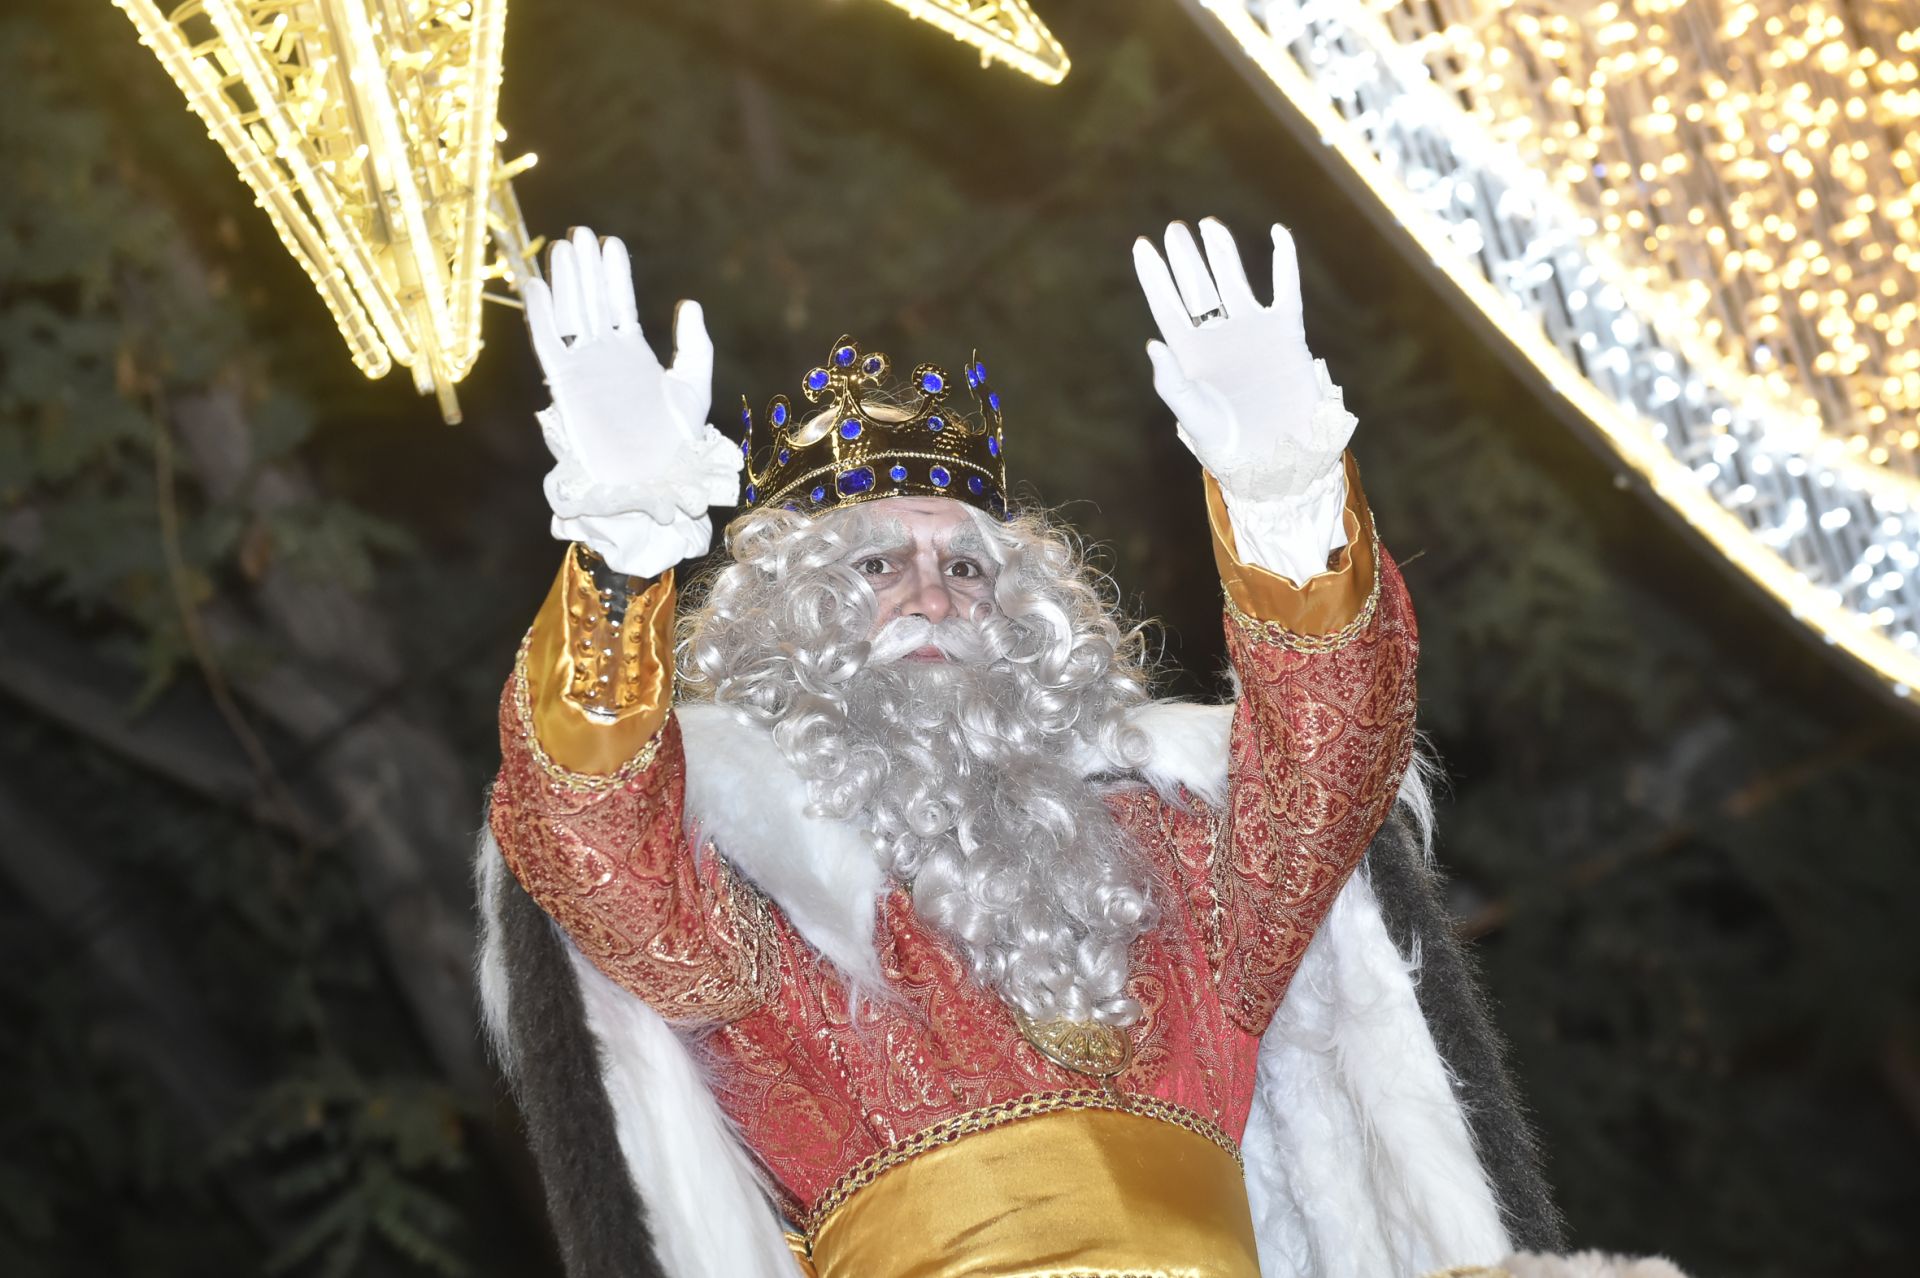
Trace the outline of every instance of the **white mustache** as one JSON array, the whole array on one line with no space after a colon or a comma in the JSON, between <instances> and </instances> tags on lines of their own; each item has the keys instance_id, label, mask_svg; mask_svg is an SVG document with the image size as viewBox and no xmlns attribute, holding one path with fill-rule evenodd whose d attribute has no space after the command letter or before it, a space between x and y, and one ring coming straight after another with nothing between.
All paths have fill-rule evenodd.
<instances>
[{"instance_id":1,"label":"white mustache","mask_svg":"<svg viewBox=\"0 0 1920 1278\"><path fill-rule=\"evenodd\" d=\"M870 645L869 664L891 663L928 646L934 647L951 660L970 663L986 660L990 654L990 646L982 629L978 624L962 617L950 617L937 624L917 615L897 617L886 624Z\"/></svg>"}]
</instances>

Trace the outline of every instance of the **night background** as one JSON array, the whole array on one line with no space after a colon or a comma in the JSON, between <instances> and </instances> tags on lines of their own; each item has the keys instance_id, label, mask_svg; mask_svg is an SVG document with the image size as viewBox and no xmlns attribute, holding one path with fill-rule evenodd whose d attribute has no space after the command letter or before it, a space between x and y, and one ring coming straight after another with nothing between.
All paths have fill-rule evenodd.
<instances>
[{"instance_id":1,"label":"night background","mask_svg":"<svg viewBox=\"0 0 1920 1278\"><path fill-rule=\"evenodd\" d=\"M1150 385L1130 241L1212 213L1234 228L1264 289L1266 224L1284 221L1301 246L1308 336L1361 420L1354 442L1383 539L1402 563L1422 623L1421 724L1447 773L1438 849L1547 1152L1576 1244L1667 1255L1701 1276L1920 1273L1919 719L1761 601L1551 414L1293 143L1181 7L1139 0L1040 5L1075 61L1062 87L1039 87L881 4L828 0L522 0L511 9L501 121L541 162L515 184L534 233L582 224L626 238L656 349L676 298L700 298L718 349L714 409L789 392L843 331L903 362L986 359L1007 402L1010 474L1099 544L1134 613L1159 620L1168 692L1220 696L1225 658L1197 470ZM124 16L102 0L7 0L0 45L0 983L0 1272L11 1274L558 1275L517 1121L479 1041L470 977L470 850L497 755L496 697L558 560L539 481L550 464L532 414L547 401L517 312L488 308L488 350L460 392L466 423L449 428L400 373L372 383L356 372L315 293Z\"/></svg>"}]
</instances>

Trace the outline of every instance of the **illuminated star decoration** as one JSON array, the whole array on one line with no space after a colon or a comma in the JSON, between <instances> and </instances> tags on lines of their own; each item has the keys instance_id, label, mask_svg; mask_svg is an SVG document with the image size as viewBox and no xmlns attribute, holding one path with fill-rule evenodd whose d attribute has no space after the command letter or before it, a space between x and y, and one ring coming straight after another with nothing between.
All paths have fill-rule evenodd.
<instances>
[{"instance_id":1,"label":"illuminated star decoration","mask_svg":"<svg viewBox=\"0 0 1920 1278\"><path fill-rule=\"evenodd\" d=\"M507 181L534 160L499 163L497 114L506 0L415 0L401 6L378 0L188 0L165 12L152 0L117 0L255 195L288 250L306 271L341 331L356 365L371 378L385 375L396 362L410 369L420 393L434 393L447 422L461 419L452 386L469 371L480 349L481 303L487 280L504 278L515 287L531 275L534 249Z\"/></svg>"},{"instance_id":2,"label":"illuminated star decoration","mask_svg":"<svg viewBox=\"0 0 1920 1278\"><path fill-rule=\"evenodd\" d=\"M1071 66L1065 50L1025 0L886 0L913 17L937 27L979 51L983 65L996 60L1049 86L1061 83Z\"/></svg>"},{"instance_id":3,"label":"illuminated star decoration","mask_svg":"<svg viewBox=\"0 0 1920 1278\"><path fill-rule=\"evenodd\" d=\"M1539 0L1182 0L1281 106L1280 119L1325 145L1330 167L1385 212L1416 248L1659 497L1801 622L1875 671L1896 695L1911 698L1920 681L1920 316L1915 280L1920 244L1915 206L1920 30L1911 4L1839 6L1812 0L1767 0L1719 5L1660 0L1573 6Z\"/></svg>"}]
</instances>

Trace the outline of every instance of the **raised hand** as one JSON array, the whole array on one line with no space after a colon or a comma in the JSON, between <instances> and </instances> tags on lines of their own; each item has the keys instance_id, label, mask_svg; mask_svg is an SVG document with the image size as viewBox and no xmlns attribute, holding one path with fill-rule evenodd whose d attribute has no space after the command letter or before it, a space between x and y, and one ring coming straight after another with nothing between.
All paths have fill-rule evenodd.
<instances>
[{"instance_id":1,"label":"raised hand","mask_svg":"<svg viewBox=\"0 0 1920 1278\"><path fill-rule=\"evenodd\" d=\"M1273 303L1264 306L1255 298L1230 231L1210 217L1199 222L1201 245L1184 223L1172 223L1165 234L1165 257L1144 237L1135 242L1133 256L1141 287L1163 340L1147 343L1156 391L1177 417L1182 439L1231 496L1267 500L1302 494L1334 468L1351 434L1354 420L1341 406L1321 361L1314 360L1305 340L1296 253L1291 235L1277 223L1272 228ZM1322 407L1329 397L1335 412Z\"/></svg>"},{"instance_id":2,"label":"raised hand","mask_svg":"<svg viewBox=\"0 0 1920 1278\"><path fill-rule=\"evenodd\" d=\"M647 343L638 320L630 260L620 239L599 240L584 227L551 248L548 282L530 281L524 298L531 339L554 402L537 416L556 465L543 484L554 514L554 536L587 543L618 571L648 577L707 549L712 537L708 507L736 502L741 461L737 446L706 423L714 354L698 302L684 301L676 311L674 359L664 368Z\"/></svg>"},{"instance_id":3,"label":"raised hand","mask_svg":"<svg viewBox=\"0 0 1920 1278\"><path fill-rule=\"evenodd\" d=\"M1144 237L1134 242L1133 257L1142 289L1163 340L1147 343L1156 391L1176 416L1180 437L1217 481L1227 502L1240 549L1256 564L1301 582L1325 569L1329 553L1346 542L1341 512L1346 493L1341 457L1355 425L1324 365L1309 352L1305 339L1297 259L1291 235L1277 223L1271 228L1273 303L1263 306L1255 297L1230 232L1210 217L1200 222L1200 245L1184 223L1171 223L1165 235L1165 257Z\"/></svg>"}]
</instances>

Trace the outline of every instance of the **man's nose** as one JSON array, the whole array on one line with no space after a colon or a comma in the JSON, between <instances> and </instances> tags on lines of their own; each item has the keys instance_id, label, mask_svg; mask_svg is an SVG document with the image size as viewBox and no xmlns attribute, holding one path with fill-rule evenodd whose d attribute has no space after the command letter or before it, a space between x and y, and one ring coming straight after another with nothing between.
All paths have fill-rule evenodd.
<instances>
[{"instance_id":1,"label":"man's nose","mask_svg":"<svg viewBox=\"0 0 1920 1278\"><path fill-rule=\"evenodd\" d=\"M917 614L936 624L944 620L954 612L953 602L943 579L936 575L919 582L904 611L911 614Z\"/></svg>"}]
</instances>

